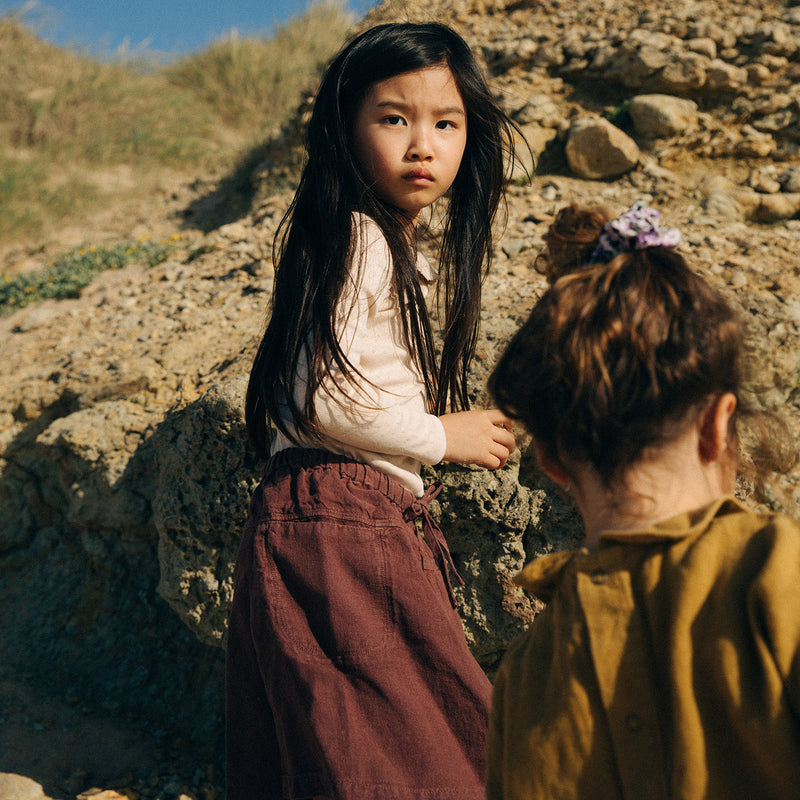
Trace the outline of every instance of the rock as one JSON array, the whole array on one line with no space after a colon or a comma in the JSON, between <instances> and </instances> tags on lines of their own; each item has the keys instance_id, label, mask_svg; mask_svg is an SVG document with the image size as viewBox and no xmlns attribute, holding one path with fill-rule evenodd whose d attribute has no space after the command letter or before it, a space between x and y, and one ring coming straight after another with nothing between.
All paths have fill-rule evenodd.
<instances>
[{"instance_id":1,"label":"rock","mask_svg":"<svg viewBox=\"0 0 800 800\"><path fill-rule=\"evenodd\" d=\"M773 194L781 191L781 184L778 179L776 166L770 164L769 166L755 171L749 176L748 185L756 191L765 194Z\"/></svg>"},{"instance_id":2,"label":"rock","mask_svg":"<svg viewBox=\"0 0 800 800\"><path fill-rule=\"evenodd\" d=\"M760 131L775 133L788 129L796 130L800 119L790 108L782 110L753 121L753 127Z\"/></svg>"},{"instance_id":3,"label":"rock","mask_svg":"<svg viewBox=\"0 0 800 800\"><path fill-rule=\"evenodd\" d=\"M151 510L132 484L122 478L132 471L131 459L147 435L150 420L138 406L124 401L108 401L56 420L37 437L36 441L54 477L52 481L42 486L42 500L47 506L62 513L65 521L76 529L87 532L82 543L89 553L97 557L108 557L104 536L94 537L92 532L104 529L137 530L148 523Z\"/></svg>"},{"instance_id":4,"label":"rock","mask_svg":"<svg viewBox=\"0 0 800 800\"><path fill-rule=\"evenodd\" d=\"M737 200L730 192L716 190L709 193L703 202L703 206L708 213L717 217L728 220L740 220L744 219L745 214L741 204Z\"/></svg>"},{"instance_id":5,"label":"rock","mask_svg":"<svg viewBox=\"0 0 800 800\"><path fill-rule=\"evenodd\" d=\"M758 205L753 214L753 220L760 222L773 222L791 219L800 214L800 193L779 193L781 194L760 195Z\"/></svg>"},{"instance_id":6,"label":"rock","mask_svg":"<svg viewBox=\"0 0 800 800\"><path fill-rule=\"evenodd\" d=\"M792 193L796 193L800 192L800 165L786 170L780 176L779 181L782 191Z\"/></svg>"},{"instance_id":7,"label":"rock","mask_svg":"<svg viewBox=\"0 0 800 800\"><path fill-rule=\"evenodd\" d=\"M518 142L516 150L518 162L512 176L512 180L520 180L527 179L535 173L537 161L550 142L556 139L557 131L552 128L543 127L537 123L525 124L521 129L525 142Z\"/></svg>"},{"instance_id":8,"label":"rock","mask_svg":"<svg viewBox=\"0 0 800 800\"><path fill-rule=\"evenodd\" d=\"M653 94L651 95L638 95L632 99L628 110L637 133L646 138L655 139L671 136L695 129L698 123L697 104L693 101L668 95Z\"/></svg>"},{"instance_id":9,"label":"rock","mask_svg":"<svg viewBox=\"0 0 800 800\"><path fill-rule=\"evenodd\" d=\"M194 403L167 416L154 439L153 446L157 467L157 478L153 503L154 523L159 535L158 557L160 568L159 593L202 642L219 647L223 645L233 587L232 578L235 557L251 495L258 478L258 467L248 445L242 417L246 379L241 377L233 381L212 386Z\"/></svg>"},{"instance_id":10,"label":"rock","mask_svg":"<svg viewBox=\"0 0 800 800\"><path fill-rule=\"evenodd\" d=\"M766 84L772 76L770 69L765 65L757 62L748 65L746 68L748 84L752 86L760 86Z\"/></svg>"},{"instance_id":11,"label":"rock","mask_svg":"<svg viewBox=\"0 0 800 800\"><path fill-rule=\"evenodd\" d=\"M14 330L15 333L23 333L35 329L52 322L58 313L55 307L51 305L40 305L30 307L24 310L16 324Z\"/></svg>"},{"instance_id":12,"label":"rock","mask_svg":"<svg viewBox=\"0 0 800 800\"><path fill-rule=\"evenodd\" d=\"M749 126L743 126L742 132L744 137L735 145L735 154L740 157L750 157L754 158L765 157L771 154L775 149L775 141L771 135L757 131Z\"/></svg>"},{"instance_id":13,"label":"rock","mask_svg":"<svg viewBox=\"0 0 800 800\"><path fill-rule=\"evenodd\" d=\"M748 82L748 74L747 70L720 59L713 59L708 64L706 70L706 85L709 90L715 92L731 92L740 89Z\"/></svg>"},{"instance_id":14,"label":"rock","mask_svg":"<svg viewBox=\"0 0 800 800\"><path fill-rule=\"evenodd\" d=\"M154 521L159 533L160 594L203 643L223 647L232 590L233 567L246 511L258 472L253 456L248 450L242 421L243 393L247 382L243 378L213 387L186 409L172 414L161 426L153 444L160 478L154 501ZM570 518L564 503L547 496L542 478L527 465L521 484L519 459L498 472L466 468L430 469L429 480L441 479L447 488L433 512L440 517L457 567L466 581L466 587L457 589L462 617L473 651L486 668L491 668L502 645L533 617L534 609L511 585L510 578L530 556L522 540L528 530L537 529L540 545L549 548L576 542L581 530L573 511L571 525L562 526L553 520Z\"/></svg>"},{"instance_id":15,"label":"rock","mask_svg":"<svg viewBox=\"0 0 800 800\"><path fill-rule=\"evenodd\" d=\"M604 179L616 177L635 168L639 160L640 154L636 143L622 131L603 118L595 117L578 119L570 128L566 148L566 155L571 170L580 177L591 179Z\"/></svg>"},{"instance_id":16,"label":"rock","mask_svg":"<svg viewBox=\"0 0 800 800\"><path fill-rule=\"evenodd\" d=\"M702 55L711 60L717 59L717 43L711 38L699 37L701 38L693 38L686 41L685 45L687 49L695 53Z\"/></svg>"},{"instance_id":17,"label":"rock","mask_svg":"<svg viewBox=\"0 0 800 800\"><path fill-rule=\"evenodd\" d=\"M681 53L676 51L658 75L658 84L661 90L670 94L681 94L699 89L705 85L707 78L707 67L710 59L696 53L689 52Z\"/></svg>"},{"instance_id":18,"label":"rock","mask_svg":"<svg viewBox=\"0 0 800 800\"><path fill-rule=\"evenodd\" d=\"M544 128L557 129L564 117L564 113L551 96L538 94L529 96L524 105L513 114L516 121L523 126L536 123Z\"/></svg>"},{"instance_id":19,"label":"rock","mask_svg":"<svg viewBox=\"0 0 800 800\"><path fill-rule=\"evenodd\" d=\"M493 472L463 467L432 471L431 476L443 480L445 490L433 510L447 538L454 562L466 585L456 589L460 612L469 644L481 664L489 671L494 668L506 642L520 632L542 606L514 587L510 579L531 556L531 544L536 552L575 546L580 542L582 529L574 509L552 494L552 485L535 470L529 454L512 458L506 468ZM525 538L533 531L537 532L526 548Z\"/></svg>"},{"instance_id":20,"label":"rock","mask_svg":"<svg viewBox=\"0 0 800 800\"><path fill-rule=\"evenodd\" d=\"M41 785L33 780L27 777L10 773L0 773L0 797L3 800L52 800L49 795L46 795Z\"/></svg>"},{"instance_id":21,"label":"rock","mask_svg":"<svg viewBox=\"0 0 800 800\"><path fill-rule=\"evenodd\" d=\"M755 219L762 202L763 195L751 189L744 187L736 188L733 195L745 218L751 220Z\"/></svg>"}]
</instances>

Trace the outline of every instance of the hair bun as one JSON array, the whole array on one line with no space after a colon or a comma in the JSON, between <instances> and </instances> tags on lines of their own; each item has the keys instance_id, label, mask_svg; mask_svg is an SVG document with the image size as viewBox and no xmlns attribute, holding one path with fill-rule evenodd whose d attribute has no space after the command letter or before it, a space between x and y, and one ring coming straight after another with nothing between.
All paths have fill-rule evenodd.
<instances>
[{"instance_id":1,"label":"hair bun","mask_svg":"<svg viewBox=\"0 0 800 800\"><path fill-rule=\"evenodd\" d=\"M559 210L543 239L548 249L536 259L535 268L552 284L561 277L581 268L588 260L598 244L598 239L603 228L613 217L605 208L580 206L574 203Z\"/></svg>"}]
</instances>

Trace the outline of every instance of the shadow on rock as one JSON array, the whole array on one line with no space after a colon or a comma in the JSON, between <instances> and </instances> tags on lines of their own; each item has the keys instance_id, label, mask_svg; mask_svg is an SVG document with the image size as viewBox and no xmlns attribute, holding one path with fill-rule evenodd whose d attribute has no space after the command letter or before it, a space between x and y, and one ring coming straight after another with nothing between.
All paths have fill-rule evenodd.
<instances>
[{"instance_id":1,"label":"shadow on rock","mask_svg":"<svg viewBox=\"0 0 800 800\"><path fill-rule=\"evenodd\" d=\"M263 146L258 146L245 153L229 173L216 183L211 184L212 188L191 202L182 213L184 226L208 233L222 226L243 219L251 210L258 187L254 176L265 155Z\"/></svg>"},{"instance_id":2,"label":"shadow on rock","mask_svg":"<svg viewBox=\"0 0 800 800\"><path fill-rule=\"evenodd\" d=\"M93 783L117 779L130 767L130 743L98 764L97 753L107 752L111 737L99 733L114 723L128 731L128 739L137 731L158 761L186 764L187 770L203 763L216 764L220 774L222 753L224 653L199 641L162 597L164 581L159 564L159 535L152 508L158 497L164 510L163 487L198 469L197 454L173 452L175 428L197 412L191 407L172 413L161 423L138 405L124 400L109 400L82 409L78 398L66 398L26 426L7 447L0 462L0 636L3 724L0 734L1 770L31 777L56 798L79 767ZM86 735L82 759L76 749L80 738L61 754L45 758L36 741L18 736L21 729L39 731L41 743L76 726L68 711L78 708L82 718L97 717L97 736ZM32 702L14 703L8 699L28 691L40 705L49 701L51 712L32 720ZM66 763L67 753L83 763Z\"/></svg>"}]
</instances>

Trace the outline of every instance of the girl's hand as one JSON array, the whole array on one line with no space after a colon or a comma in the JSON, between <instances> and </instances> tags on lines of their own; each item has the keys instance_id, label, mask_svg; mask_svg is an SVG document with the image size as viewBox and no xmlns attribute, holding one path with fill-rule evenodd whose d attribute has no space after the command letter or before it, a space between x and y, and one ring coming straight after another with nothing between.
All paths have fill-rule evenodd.
<instances>
[{"instance_id":1,"label":"girl's hand","mask_svg":"<svg viewBox=\"0 0 800 800\"><path fill-rule=\"evenodd\" d=\"M443 461L464 464L474 464L491 469L496 469L504 465L516 446L515 439L511 431L512 421L497 409L477 409L443 415L439 417L444 429L447 443Z\"/></svg>"}]
</instances>

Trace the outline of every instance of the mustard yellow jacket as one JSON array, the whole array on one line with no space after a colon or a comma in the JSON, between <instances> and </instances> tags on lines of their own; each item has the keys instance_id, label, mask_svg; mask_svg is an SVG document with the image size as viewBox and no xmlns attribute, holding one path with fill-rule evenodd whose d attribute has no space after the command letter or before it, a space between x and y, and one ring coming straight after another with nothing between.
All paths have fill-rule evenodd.
<instances>
[{"instance_id":1,"label":"mustard yellow jacket","mask_svg":"<svg viewBox=\"0 0 800 800\"><path fill-rule=\"evenodd\" d=\"M800 798L800 523L782 515L758 515L729 497L635 533L606 533L597 552L578 551L541 557L525 567L516 582L550 604L508 651L496 678L490 722L487 783L488 800L563 800L567 798L654 800Z\"/></svg>"}]
</instances>

